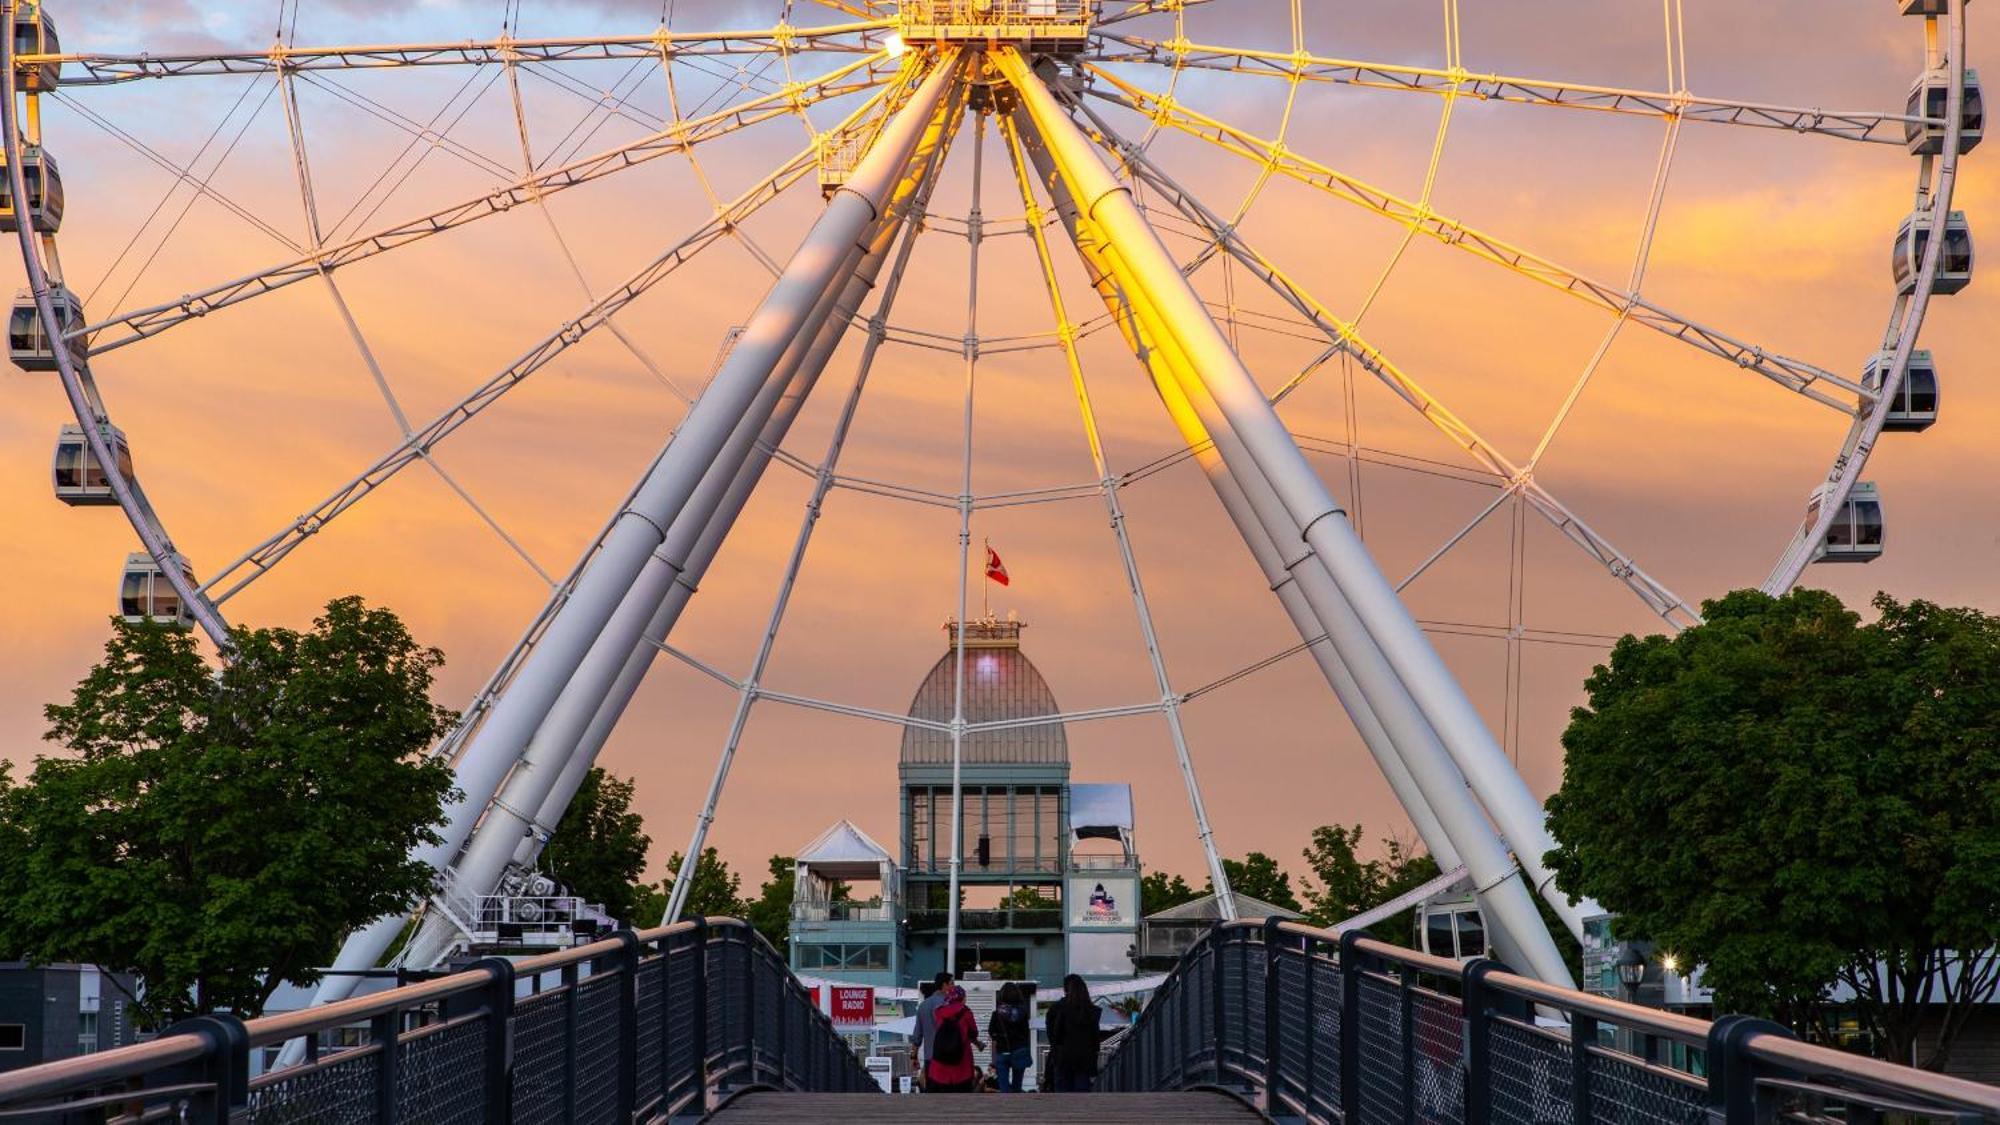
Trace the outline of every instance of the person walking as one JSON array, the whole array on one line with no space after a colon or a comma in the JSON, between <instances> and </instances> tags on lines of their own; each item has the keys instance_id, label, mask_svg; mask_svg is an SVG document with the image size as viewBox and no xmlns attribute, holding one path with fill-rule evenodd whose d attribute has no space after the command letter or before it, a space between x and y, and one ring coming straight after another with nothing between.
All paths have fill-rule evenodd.
<instances>
[{"instance_id":1,"label":"person walking","mask_svg":"<svg viewBox=\"0 0 2000 1125\"><path fill-rule=\"evenodd\" d=\"M945 1003L947 991L953 986L953 976L947 971L939 971L933 981L924 986L924 994L915 1014L914 1025L919 1051L918 1059L920 1084L927 1084L928 1064L932 1056L932 1042L936 1024L935 1019L937 1010Z\"/></svg>"},{"instance_id":2,"label":"person walking","mask_svg":"<svg viewBox=\"0 0 2000 1125\"><path fill-rule=\"evenodd\" d=\"M954 985L940 992L947 998L936 1010L930 1038L930 1058L925 1071L927 1093L974 1092L977 1088L977 1070L973 1052L985 1046L979 1038L977 1020L965 1003L965 992L961 987Z\"/></svg>"},{"instance_id":3,"label":"person walking","mask_svg":"<svg viewBox=\"0 0 2000 1125\"><path fill-rule=\"evenodd\" d=\"M1098 1071L1098 1057L1101 1038L1100 1020L1102 1012L1092 1000L1086 984L1080 976L1072 973L1063 979L1064 995L1047 1013L1051 1089L1057 1092L1089 1092Z\"/></svg>"},{"instance_id":4,"label":"person walking","mask_svg":"<svg viewBox=\"0 0 2000 1125\"><path fill-rule=\"evenodd\" d=\"M992 1046L993 1069L999 1093L1020 1092L1024 1073L1031 1064L1031 1033L1025 995L1017 983L1007 982L999 991L994 1011L989 1019L988 1031Z\"/></svg>"}]
</instances>

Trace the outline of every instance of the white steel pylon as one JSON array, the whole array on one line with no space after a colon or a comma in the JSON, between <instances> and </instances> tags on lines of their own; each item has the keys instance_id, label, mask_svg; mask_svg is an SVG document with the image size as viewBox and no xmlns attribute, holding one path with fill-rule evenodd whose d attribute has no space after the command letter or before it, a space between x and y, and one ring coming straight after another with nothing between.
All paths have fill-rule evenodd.
<instances>
[{"instance_id":1,"label":"white steel pylon","mask_svg":"<svg viewBox=\"0 0 2000 1125\"><path fill-rule=\"evenodd\" d=\"M546 771L554 781L573 746L551 747L549 760L524 763L523 752L668 536L706 475L802 333L813 333L860 259L868 232L887 211L892 191L904 180L926 125L932 120L960 62L956 52L943 53L852 178L832 198L754 314L729 357L689 413L597 549L596 555L456 764L461 799L454 805L440 841L421 857L441 871L473 837L475 819L487 811L504 778L519 767ZM334 969L367 968L377 963L403 922L387 918L348 938ZM320 986L318 1002L336 999L352 990L355 977L333 974ZM606 658L608 691L649 618L641 617L615 662ZM511 857L519 836L510 832L492 851ZM526 811L504 810L517 824L541 808L539 795ZM686 560L661 560L678 572ZM601 693L584 719L595 716Z\"/></svg>"},{"instance_id":2,"label":"white steel pylon","mask_svg":"<svg viewBox=\"0 0 2000 1125\"><path fill-rule=\"evenodd\" d=\"M1540 854L1551 846L1541 811L1428 641L1353 533L1348 522L1131 198L1020 52L1004 48L996 57L1073 199L1075 209L1101 237L1104 260L1171 371L1188 408L1246 494L1258 521L1285 552L1284 562L1294 575L1312 573L1299 565L1312 558L1325 569L1337 591L1315 610L1351 608L1355 629L1334 614L1320 612L1321 622L1351 672L1368 667L1368 648L1378 650L1447 749L1529 873L1574 932L1581 933L1579 911L1544 876ZM1496 919L1524 948L1518 950L1529 971L1556 984L1570 981L1569 971L1537 918L1516 899L1513 910ZM1386 700L1370 699L1377 712Z\"/></svg>"}]
</instances>

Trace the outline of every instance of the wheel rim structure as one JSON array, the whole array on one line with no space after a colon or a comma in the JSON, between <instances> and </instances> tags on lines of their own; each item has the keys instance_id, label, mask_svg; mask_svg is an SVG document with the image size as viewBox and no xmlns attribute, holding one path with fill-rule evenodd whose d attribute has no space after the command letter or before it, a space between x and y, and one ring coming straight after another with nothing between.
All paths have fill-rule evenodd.
<instances>
[{"instance_id":1,"label":"wheel rim structure","mask_svg":"<svg viewBox=\"0 0 2000 1125\"><path fill-rule=\"evenodd\" d=\"M752 705L768 702L910 727L916 718L778 689L762 682L823 502L843 490L951 513L958 524L957 622L967 621L974 513L1079 499L1105 505L1158 698L1019 722L1056 723L1156 714L1164 721L1213 883L1234 911L1179 714L1191 701L1296 654L1312 652L1433 853L1467 869L1496 919L1548 893L1531 844L1540 812L1504 755L1519 752L1523 645L1579 642L1526 627L1522 588L1527 524L1538 516L1673 630L1699 621L1697 611L1541 484L1535 471L1626 326L1641 326L1851 418L1813 509L1762 584L1773 595L1789 589L1830 540L1901 397L1931 298L1954 267L1953 197L1969 119L1964 0L1903 0L1926 28L1925 70L1943 83L1943 116L1826 111L1692 94L1679 0L1662 0L1669 88L1654 91L1473 72L1465 68L1457 0L1443 0L1443 67L1328 58L1308 51L1304 0L1274 5L1290 18L1290 51L1191 42L1190 8L1226 9L1234 0L823 1L832 23L794 23L790 3L763 29L655 32L590 38L520 38L514 1L495 40L298 46L296 0L281 3L277 42L265 52L63 54L46 48L42 2L6 2L4 145L33 317L93 461L114 467L123 448L88 361L304 281L318 280L401 436L388 452L205 582L193 577L136 478L112 470L103 481L184 614L228 658L230 629L219 607L405 468L422 464L549 587L548 599L435 752L456 762L467 793L432 861L443 877L425 920L444 940L464 897L490 893L502 871L529 864L659 652L734 692L734 716L686 853L700 855ZM1851 379L1684 317L1643 293L1675 153L1685 125L1789 131L1867 144L1938 134L1919 158L1912 232L1873 380ZM283 113L304 239L264 230L297 252L274 265L167 301L70 319L54 226L40 229L29 165L44 155L41 98L51 95L84 115L87 89L208 75L269 77ZM439 444L599 327L689 409L683 424L566 574L555 578L436 456ZM350 265L524 206L538 210L582 297L582 307L479 386L427 421L410 418L335 278ZM1362 328L1408 251L1428 239L1608 313L1612 321L1527 458L1510 458L1372 342ZM1456 108L1469 100L1657 119L1665 128L1630 275L1601 282L1438 210L1435 191ZM443 152L499 180L496 187L406 220L377 222L403 155L377 178L386 191L360 219L322 213L297 88L345 72L498 67L506 79L519 162L498 163L452 133L473 102L447 124L401 120L405 151ZM1192 690L1173 685L1127 530L1122 491L1187 459L1201 465L1300 631L1300 644ZM1372 376L1458 450L1452 472L1495 489L1495 498L1392 587L1350 534L1363 524L1356 376ZM751 669L738 677L671 643L671 629L768 464L805 477L811 496ZM979 494L973 474L974 406L982 356L1049 350L1072 382L1096 478L1078 484ZM958 491L842 473L840 459L876 351L890 345L955 354L964 367ZM1496 740L1417 633L1397 595L1504 509L1511 521L1507 624L1486 634L1506 642L1506 711ZM592 282L548 202L550 197L655 160L684 161L713 215L615 286ZM615 318L720 241L737 242L776 279L764 305L727 335L703 389L681 386ZM1359 207L1403 228L1352 313L1334 312L1241 228L1279 183ZM1300 92L1321 85L1434 95L1441 106L1419 192L1402 197L1312 157ZM1186 448L1130 469L1111 464L1078 348L1096 333L1123 338L1175 416ZM1257 436L1294 389L1335 364L1342 378L1347 504L1316 510L1297 433ZM1018 337L980 335L980 245L1011 234L1032 247L1055 329ZM913 248L924 231L965 240L971 262L962 338L891 315ZM520 76L630 59L631 68L559 142L538 152ZM829 208L812 229L841 248L820 266L766 252L745 221L816 170ZM783 118L803 122L806 146L732 198L718 192L702 146ZM786 431L844 333L866 341L824 456L815 463L786 447ZM1240 200L1215 208L1166 166L1165 136L1221 151L1256 168ZM1284 330L1317 349L1291 380L1242 400L1238 333ZM1188 105L1223 74L1247 86L1283 83L1273 138ZM972 203L963 219L931 211L930 200L954 143L971 147ZM743 58L698 105L686 105L675 68ZM262 226L202 176L151 154L182 186ZM1092 288L1066 292L1051 248L1075 240ZM982 184L1018 188L1022 214L995 220L981 213ZM655 544L636 554L629 531L665 481ZM665 118L632 104L656 64L669 102ZM1543 937L1514 913L1511 953L1533 965ZM638 139L599 148L592 138L614 116L646 129ZM952 745L969 735L961 628ZM1276 301L1281 313L1246 313L1237 285ZM780 309L777 295L815 278L825 290ZM630 576L606 595L602 574L629 556ZM1184 280L1220 272L1220 303ZM982 168L989 145L1005 152L1006 175ZM713 438L714 454L694 466L686 447ZM1194 244L1187 256L1168 250L1156 228ZM848 107L824 129L809 110ZM973 139L954 141L970 108Z\"/></svg>"}]
</instances>

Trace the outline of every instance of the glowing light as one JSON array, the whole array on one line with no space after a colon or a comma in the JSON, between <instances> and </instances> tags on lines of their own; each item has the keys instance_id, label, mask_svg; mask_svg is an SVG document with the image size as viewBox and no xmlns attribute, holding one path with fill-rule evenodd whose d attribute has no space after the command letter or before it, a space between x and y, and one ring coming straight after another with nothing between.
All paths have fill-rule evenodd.
<instances>
[{"instance_id":1,"label":"glowing light","mask_svg":"<svg viewBox=\"0 0 2000 1125\"><path fill-rule=\"evenodd\" d=\"M903 39L899 33L891 32L884 39L884 49L890 58L900 58L905 54L907 47Z\"/></svg>"},{"instance_id":2,"label":"glowing light","mask_svg":"<svg viewBox=\"0 0 2000 1125\"><path fill-rule=\"evenodd\" d=\"M1679 967L1678 959L1672 955L1667 955L1662 958L1661 965L1668 973L1679 973Z\"/></svg>"}]
</instances>

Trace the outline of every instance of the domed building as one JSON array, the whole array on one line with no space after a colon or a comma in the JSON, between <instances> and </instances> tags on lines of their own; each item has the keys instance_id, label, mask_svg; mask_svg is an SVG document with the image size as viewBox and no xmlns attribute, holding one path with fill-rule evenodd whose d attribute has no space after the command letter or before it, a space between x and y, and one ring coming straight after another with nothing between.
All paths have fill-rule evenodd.
<instances>
[{"instance_id":1,"label":"domed building","mask_svg":"<svg viewBox=\"0 0 2000 1125\"><path fill-rule=\"evenodd\" d=\"M946 623L946 649L918 687L907 712L898 770L901 863L889 866L886 852L849 825L828 830L798 857L792 944L792 966L801 972L873 983L913 984L945 967L950 879L954 725L962 699L964 730L959 742L961 907L956 972L983 967L1001 978L1031 979L1053 987L1067 971L1094 977L1130 976L1138 923L1139 863L1133 846L1130 786L1071 784L1067 739L1054 692L1021 647L1022 623L989 618L965 624L961 696L958 623ZM840 886L874 864L884 873L881 898L840 909Z\"/></svg>"}]
</instances>

